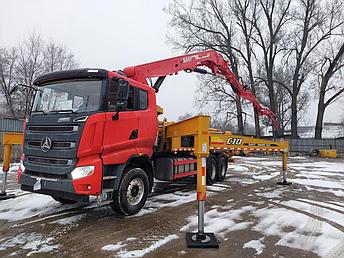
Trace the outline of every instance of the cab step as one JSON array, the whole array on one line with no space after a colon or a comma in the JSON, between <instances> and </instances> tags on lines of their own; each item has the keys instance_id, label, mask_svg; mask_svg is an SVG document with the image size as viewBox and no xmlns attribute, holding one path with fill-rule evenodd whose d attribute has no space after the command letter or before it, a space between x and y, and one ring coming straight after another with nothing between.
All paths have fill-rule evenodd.
<instances>
[{"instance_id":1,"label":"cab step","mask_svg":"<svg viewBox=\"0 0 344 258\"><path fill-rule=\"evenodd\" d=\"M118 177L116 176L103 176L103 180L110 180L115 179Z\"/></svg>"}]
</instances>

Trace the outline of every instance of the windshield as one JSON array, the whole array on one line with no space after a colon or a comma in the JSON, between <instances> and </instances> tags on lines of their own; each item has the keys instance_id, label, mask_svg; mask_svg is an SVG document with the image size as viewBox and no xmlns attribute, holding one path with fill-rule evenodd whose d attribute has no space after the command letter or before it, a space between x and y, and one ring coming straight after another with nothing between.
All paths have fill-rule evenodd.
<instances>
[{"instance_id":1,"label":"windshield","mask_svg":"<svg viewBox=\"0 0 344 258\"><path fill-rule=\"evenodd\" d=\"M50 84L40 87L36 94L34 102L32 109L32 112L41 112L45 113L67 111L75 113L87 112L99 110L101 86L102 82L101 80L74 80L72 81L64 81Z\"/></svg>"}]
</instances>

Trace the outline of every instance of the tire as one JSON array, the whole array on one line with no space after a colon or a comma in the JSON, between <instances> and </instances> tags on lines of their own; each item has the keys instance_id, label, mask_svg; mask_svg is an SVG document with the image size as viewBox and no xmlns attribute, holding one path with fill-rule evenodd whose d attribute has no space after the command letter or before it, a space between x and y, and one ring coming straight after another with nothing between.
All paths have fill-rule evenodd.
<instances>
[{"instance_id":1,"label":"tire","mask_svg":"<svg viewBox=\"0 0 344 258\"><path fill-rule=\"evenodd\" d=\"M59 197L50 196L53 198L53 199L63 204L72 204L77 203L77 201L66 199Z\"/></svg>"},{"instance_id":2,"label":"tire","mask_svg":"<svg viewBox=\"0 0 344 258\"><path fill-rule=\"evenodd\" d=\"M318 157L320 155L320 151L317 149L311 149L313 150L309 151L309 156L312 157Z\"/></svg>"},{"instance_id":3,"label":"tire","mask_svg":"<svg viewBox=\"0 0 344 258\"><path fill-rule=\"evenodd\" d=\"M120 183L118 190L115 190L113 194L113 202L110 204L112 208L116 213L127 216L133 215L137 213L141 210L145 203L148 195L149 189L149 181L148 177L146 173L143 169L139 168L131 168L124 174Z\"/></svg>"},{"instance_id":4,"label":"tire","mask_svg":"<svg viewBox=\"0 0 344 258\"><path fill-rule=\"evenodd\" d=\"M212 185L216 182L217 166L216 158L212 155L211 155L207 158L206 171L206 181L207 185Z\"/></svg>"},{"instance_id":5,"label":"tire","mask_svg":"<svg viewBox=\"0 0 344 258\"><path fill-rule=\"evenodd\" d=\"M226 175L228 167L228 161L226 157L227 156L221 155L220 154L217 160L218 162L217 173L217 181L222 182L225 180Z\"/></svg>"}]
</instances>

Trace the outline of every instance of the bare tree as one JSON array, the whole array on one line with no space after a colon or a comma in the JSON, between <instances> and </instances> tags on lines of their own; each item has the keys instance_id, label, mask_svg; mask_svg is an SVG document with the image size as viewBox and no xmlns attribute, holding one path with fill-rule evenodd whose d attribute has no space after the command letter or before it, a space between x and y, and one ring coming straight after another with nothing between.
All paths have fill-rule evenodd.
<instances>
[{"instance_id":1,"label":"bare tree","mask_svg":"<svg viewBox=\"0 0 344 258\"><path fill-rule=\"evenodd\" d=\"M29 36L24 42L23 44L19 45L18 50L18 60L15 67L16 73L16 80L18 84L32 85L35 78L40 75L44 73L44 43L42 39L39 35L34 33ZM34 92L32 89L27 88L23 88L21 96L23 104L20 111L22 112L24 116L29 113L29 110L31 106L31 102Z\"/></svg>"},{"instance_id":2,"label":"bare tree","mask_svg":"<svg viewBox=\"0 0 344 258\"><path fill-rule=\"evenodd\" d=\"M44 55L44 68L45 72L51 72L59 70L64 70L73 68L77 66L77 62L75 61L74 54L65 47L66 46L59 45L53 42L49 42L46 46L45 48Z\"/></svg>"},{"instance_id":3,"label":"bare tree","mask_svg":"<svg viewBox=\"0 0 344 258\"><path fill-rule=\"evenodd\" d=\"M19 116L24 117L30 111L32 97L34 93L33 89L23 88L18 93L10 94L13 87L18 84L31 85L36 77L44 73L58 70L74 68L77 64L74 57L73 53L65 47L52 42L46 44L40 35L33 33L21 44L17 47L9 48L0 48L0 91L4 96L6 100L6 104L13 117Z\"/></svg>"},{"instance_id":4,"label":"bare tree","mask_svg":"<svg viewBox=\"0 0 344 258\"><path fill-rule=\"evenodd\" d=\"M238 114L235 105L237 99L236 94L232 92L228 92L228 87L225 81L222 77L214 76L205 76L197 87L197 91L198 93L195 100L196 104L199 108L203 108L205 105L211 110L212 116L216 121L220 121L228 123L233 120L236 119ZM231 129L232 130L238 132L238 127L234 130L235 126L232 126Z\"/></svg>"},{"instance_id":5,"label":"bare tree","mask_svg":"<svg viewBox=\"0 0 344 258\"><path fill-rule=\"evenodd\" d=\"M235 18L236 16L237 23L243 36L244 47L244 51L238 51L239 54L244 53L240 56L244 62L246 68L247 68L249 84L253 95L257 96L257 87L255 83L254 77L253 56L254 56L253 49L253 43L252 38L255 32L254 27L252 21L256 15L258 5L258 1L242 0L235 0L233 7ZM255 109L254 110L255 133L256 137L260 137L260 128L259 117Z\"/></svg>"},{"instance_id":6,"label":"bare tree","mask_svg":"<svg viewBox=\"0 0 344 258\"><path fill-rule=\"evenodd\" d=\"M336 48L336 45L333 41L328 47L329 51L325 51L323 58L323 62L320 69L319 74L320 83L318 104L317 119L316 117L315 138L320 140L322 137L323 121L326 108L333 103L338 100L344 91L343 78L344 80L344 43L343 40L339 48Z\"/></svg>"},{"instance_id":7,"label":"bare tree","mask_svg":"<svg viewBox=\"0 0 344 258\"><path fill-rule=\"evenodd\" d=\"M268 89L269 102L269 106L272 112L276 113L277 109L277 104L275 98L275 86L273 74L274 74L274 69L278 56L284 49L282 42L286 24L290 21L289 13L291 2L291 0L258 0L259 11L255 12L255 16L253 18L252 23L255 28L256 35L253 38L254 42L258 45L263 57L264 70L265 76L259 79L265 80L265 84ZM274 136L281 134L278 130L273 130Z\"/></svg>"},{"instance_id":8,"label":"bare tree","mask_svg":"<svg viewBox=\"0 0 344 258\"><path fill-rule=\"evenodd\" d=\"M4 48L0 48L0 92L4 95L6 102L8 108L12 116L15 118L16 116L13 103L13 98L12 96L11 91L15 85L15 64L17 60L18 57L17 52L15 48L8 49Z\"/></svg>"},{"instance_id":9,"label":"bare tree","mask_svg":"<svg viewBox=\"0 0 344 258\"><path fill-rule=\"evenodd\" d=\"M184 113L184 114L179 116L177 120L178 121L180 121L193 117L193 115L194 114L188 112Z\"/></svg>"},{"instance_id":10,"label":"bare tree","mask_svg":"<svg viewBox=\"0 0 344 258\"><path fill-rule=\"evenodd\" d=\"M180 2L175 0L170 5L166 12L169 13L172 17L170 24L176 31L179 37L170 39L174 47L185 50L187 52L194 50L199 51L207 49L212 49L221 53L229 60L230 66L234 73L238 76L239 74L237 51L241 51L239 49L234 47L234 36L237 31L230 20L230 8L224 5L222 1L216 0L193 1L187 6ZM242 113L242 105L239 97L235 96L231 103L235 103L237 115L238 133L243 134L244 132L244 127ZM228 89L226 89L225 93L228 93Z\"/></svg>"},{"instance_id":11,"label":"bare tree","mask_svg":"<svg viewBox=\"0 0 344 258\"><path fill-rule=\"evenodd\" d=\"M305 83L311 72L318 64L313 55L322 42L326 40L334 34L339 27L343 25L342 12L343 4L341 0L333 2L332 1L310 0L297 0L291 16L293 22L292 24L294 28L288 37L286 43L288 46L286 61L293 70L292 86L290 91L291 97L291 109L292 113L291 120L291 131L292 137L297 137L298 115L298 105L302 104L299 99L299 96L302 92L302 87Z\"/></svg>"}]
</instances>

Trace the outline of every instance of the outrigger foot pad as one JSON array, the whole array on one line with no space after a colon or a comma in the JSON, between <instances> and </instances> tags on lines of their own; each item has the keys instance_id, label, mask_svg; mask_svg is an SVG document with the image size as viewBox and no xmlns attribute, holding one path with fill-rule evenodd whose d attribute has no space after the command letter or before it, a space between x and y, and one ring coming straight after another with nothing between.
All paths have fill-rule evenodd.
<instances>
[{"instance_id":1,"label":"outrigger foot pad","mask_svg":"<svg viewBox=\"0 0 344 258\"><path fill-rule=\"evenodd\" d=\"M292 183L293 182L288 182L285 180L284 180L280 182L277 182L277 185L291 185Z\"/></svg>"},{"instance_id":2,"label":"outrigger foot pad","mask_svg":"<svg viewBox=\"0 0 344 258\"><path fill-rule=\"evenodd\" d=\"M13 194L0 193L0 201L3 200L12 199L10 198L14 198L17 197Z\"/></svg>"},{"instance_id":3,"label":"outrigger foot pad","mask_svg":"<svg viewBox=\"0 0 344 258\"><path fill-rule=\"evenodd\" d=\"M188 232L190 233L186 233L186 239L187 247L190 248L219 248L219 244L218 241L215 236L214 233L207 233L201 234L194 232Z\"/></svg>"}]
</instances>

